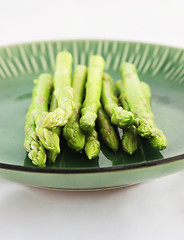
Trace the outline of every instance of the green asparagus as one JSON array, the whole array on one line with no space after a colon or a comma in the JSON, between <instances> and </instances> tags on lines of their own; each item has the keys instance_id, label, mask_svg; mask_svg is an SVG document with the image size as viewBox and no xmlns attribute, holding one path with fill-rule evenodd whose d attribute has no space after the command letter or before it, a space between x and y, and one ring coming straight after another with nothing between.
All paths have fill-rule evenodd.
<instances>
[{"instance_id":1,"label":"green asparagus","mask_svg":"<svg viewBox=\"0 0 184 240\"><path fill-rule=\"evenodd\" d=\"M125 152L129 153L130 155L134 153L137 149L138 145L138 135L136 127L133 125L123 130L122 142L122 146ZM118 88L120 102L125 110L130 110L128 105L126 101L124 101L123 85L121 80L118 80L115 85L116 85L117 90Z\"/></svg>"},{"instance_id":2,"label":"green asparagus","mask_svg":"<svg viewBox=\"0 0 184 240\"><path fill-rule=\"evenodd\" d=\"M72 83L73 91L73 97L75 106L73 114L66 125L64 126L63 131L63 135L66 140L69 147L76 151L80 151L84 148L85 142L85 136L82 130L79 125L79 115L82 104L84 90L86 77L87 72L87 68L86 66L78 65L75 69L74 71Z\"/></svg>"},{"instance_id":3,"label":"green asparagus","mask_svg":"<svg viewBox=\"0 0 184 240\"><path fill-rule=\"evenodd\" d=\"M128 111L130 111L128 104L125 100L124 95L124 90L122 80L118 80L117 82L116 80L115 86L118 91L119 97L120 102L124 109Z\"/></svg>"},{"instance_id":4,"label":"green asparagus","mask_svg":"<svg viewBox=\"0 0 184 240\"><path fill-rule=\"evenodd\" d=\"M57 151L51 150L47 152L48 159L50 163L55 163L58 153ZM50 106L50 112L53 112L58 106L56 98L53 92L51 99ZM51 131L58 136L58 139L61 133L61 127L57 127L53 130Z\"/></svg>"},{"instance_id":5,"label":"green asparagus","mask_svg":"<svg viewBox=\"0 0 184 240\"><path fill-rule=\"evenodd\" d=\"M154 120L154 116L151 110L151 92L150 87L145 82L141 82L142 89L145 97L146 102L146 106L147 110L151 117L154 125L155 127L155 134L149 138L149 141L152 146L156 149L161 150L165 149L167 146L167 140L163 132L159 129L158 128Z\"/></svg>"},{"instance_id":6,"label":"green asparagus","mask_svg":"<svg viewBox=\"0 0 184 240\"><path fill-rule=\"evenodd\" d=\"M36 120L36 133L39 139L43 145L46 149L51 150L57 153L61 152L60 151L60 141L58 136L55 132L55 131L47 129L47 128L42 127L44 118L45 115L46 117L46 112L45 114L43 113L42 115L37 117Z\"/></svg>"},{"instance_id":7,"label":"green asparagus","mask_svg":"<svg viewBox=\"0 0 184 240\"><path fill-rule=\"evenodd\" d=\"M136 127L133 125L129 127L128 128L123 130L122 143L123 150L131 155L137 150L138 144L138 135Z\"/></svg>"},{"instance_id":8,"label":"green asparagus","mask_svg":"<svg viewBox=\"0 0 184 240\"><path fill-rule=\"evenodd\" d=\"M154 116L151 110L151 90L148 84L142 81L140 82L141 84L141 86L145 99L146 106L145 104L148 113L149 113L152 119L154 119Z\"/></svg>"},{"instance_id":9,"label":"green asparagus","mask_svg":"<svg viewBox=\"0 0 184 240\"><path fill-rule=\"evenodd\" d=\"M28 157L32 160L33 164L37 165L41 167L45 167L46 161L46 153L45 149L43 145L39 140L36 133L36 126L35 119L44 112L47 111L48 103L49 96L52 85L52 76L49 74L42 74L34 82L36 85L33 90L32 97L32 101L27 114L26 117L25 132L25 136L24 147L28 152Z\"/></svg>"},{"instance_id":10,"label":"green asparagus","mask_svg":"<svg viewBox=\"0 0 184 240\"><path fill-rule=\"evenodd\" d=\"M98 140L98 134L95 129L94 127L91 131L86 134L86 141L85 148L85 152L89 160L90 159L97 157L100 151L100 142Z\"/></svg>"},{"instance_id":11,"label":"green asparagus","mask_svg":"<svg viewBox=\"0 0 184 240\"><path fill-rule=\"evenodd\" d=\"M73 96L73 91L71 87L71 83L72 59L72 55L68 52L64 51L57 54L56 61L54 76L54 89L55 89L54 93L56 97L58 104L58 108L56 109L52 112L48 113L44 119L43 123L43 127L51 129L53 129L58 126L64 126L72 115L74 107Z\"/></svg>"},{"instance_id":12,"label":"green asparagus","mask_svg":"<svg viewBox=\"0 0 184 240\"><path fill-rule=\"evenodd\" d=\"M112 150L116 152L118 149L119 145L119 141L118 136L114 128L110 122L108 117L102 108L103 107L101 107L98 112L97 123L99 131L104 141L108 147L112 149Z\"/></svg>"},{"instance_id":13,"label":"green asparagus","mask_svg":"<svg viewBox=\"0 0 184 240\"><path fill-rule=\"evenodd\" d=\"M105 63L104 59L101 56L95 55L90 58L88 70L88 74L86 86L86 93L85 100L83 104L83 109L82 107L81 114L82 116L80 120L80 125L82 129L86 132L90 131L94 128L97 117L98 110L101 106L100 101L101 92L102 84L103 71L104 71Z\"/></svg>"},{"instance_id":14,"label":"green asparagus","mask_svg":"<svg viewBox=\"0 0 184 240\"><path fill-rule=\"evenodd\" d=\"M133 113L135 117L135 124L137 127L138 133L140 136L148 138L153 147L159 150L161 150L165 149L167 145L167 141L166 138L163 133L156 125L153 118L153 114L151 110L150 102L151 92L148 85L145 85L145 83L141 83L138 77L136 69L134 65L133 64L124 62L120 68L121 73L123 78L124 98L123 102L124 101L126 101L129 108Z\"/></svg>"},{"instance_id":15,"label":"green asparagus","mask_svg":"<svg viewBox=\"0 0 184 240\"><path fill-rule=\"evenodd\" d=\"M123 78L124 96L124 101L127 101L127 103L131 111L134 115L135 119L135 123L137 127L138 131L139 134L143 137L147 137L147 138L154 135L155 133L155 127L153 123L151 115L147 112L146 104L144 94L137 74L136 69L134 65L130 63L125 62L121 65L120 70Z\"/></svg>"},{"instance_id":16,"label":"green asparagus","mask_svg":"<svg viewBox=\"0 0 184 240\"><path fill-rule=\"evenodd\" d=\"M120 127L120 128L124 128L129 126L132 125L134 118L133 114L132 113L128 111L123 109L122 107L118 105L118 99L115 95L115 89L113 83L113 81L110 75L106 73L104 73L103 79L102 90L102 94L101 98L104 108L106 112L110 118L112 123Z\"/></svg>"}]
</instances>

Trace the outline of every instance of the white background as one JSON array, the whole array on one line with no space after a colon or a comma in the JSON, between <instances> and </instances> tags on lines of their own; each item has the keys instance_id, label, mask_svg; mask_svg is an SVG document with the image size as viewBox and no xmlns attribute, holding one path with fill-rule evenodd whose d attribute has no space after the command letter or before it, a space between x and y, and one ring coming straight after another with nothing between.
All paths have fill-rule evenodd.
<instances>
[{"instance_id":1,"label":"white background","mask_svg":"<svg viewBox=\"0 0 184 240\"><path fill-rule=\"evenodd\" d=\"M4 240L55 239L74 240L106 239L146 240L159 239L176 240L184 239L184 172L124 189L95 192L66 192L38 189L0 180L0 239ZM0 0L0 46L10 44L40 40L69 39L75 38L82 39L118 39L158 43L180 47L184 47L183 29L184 19L184 0L156 0L152 1L110 0L92 0L42 1L36 0L28 1L18 0L14 1L6 0Z\"/></svg>"}]
</instances>

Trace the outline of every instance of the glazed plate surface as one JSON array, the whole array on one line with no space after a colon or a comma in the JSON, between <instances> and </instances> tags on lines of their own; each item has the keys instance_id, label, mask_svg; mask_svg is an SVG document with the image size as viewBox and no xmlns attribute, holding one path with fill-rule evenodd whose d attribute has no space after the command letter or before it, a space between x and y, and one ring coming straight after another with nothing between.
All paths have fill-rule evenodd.
<instances>
[{"instance_id":1,"label":"glazed plate surface","mask_svg":"<svg viewBox=\"0 0 184 240\"><path fill-rule=\"evenodd\" d=\"M184 50L182 49L150 44L118 41L78 40L72 40L70 41L61 41L30 43L4 47L0 47L0 107L1 111L0 124L0 177L9 180L39 187L43 187L70 190L86 190L110 188L124 186L138 183L173 173L184 169L184 164L184 60ZM26 152L23 147L25 116L31 100L31 94L33 86L33 80L38 77L40 73L46 72L53 73L56 53L62 50L66 50L72 53L74 61L73 66L80 64L88 64L89 57L94 54L99 54L103 56L106 62L105 71L111 74L115 82L122 77L119 72L119 67L122 61L128 61L136 65L141 80L146 82L150 85L152 92L152 108L158 127L163 130L168 140L168 146L166 150L159 152L155 150L144 140L140 143L138 151L130 157L120 148L117 153L114 153L105 146L101 140L101 151L99 157L93 160L88 160L83 153L76 153L69 149L63 139L61 142L61 153L58 157L56 163L45 168L41 168L34 166L28 158Z\"/></svg>"}]
</instances>

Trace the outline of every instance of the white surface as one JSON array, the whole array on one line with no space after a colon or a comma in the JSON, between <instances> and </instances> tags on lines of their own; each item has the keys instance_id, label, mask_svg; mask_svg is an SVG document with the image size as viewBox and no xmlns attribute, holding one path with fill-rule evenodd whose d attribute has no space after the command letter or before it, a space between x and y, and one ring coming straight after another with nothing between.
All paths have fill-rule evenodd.
<instances>
[{"instance_id":1,"label":"white surface","mask_svg":"<svg viewBox=\"0 0 184 240\"><path fill-rule=\"evenodd\" d=\"M174 175L154 180L149 182L124 189L95 192L65 192L37 189L2 180L0 180L0 239L5 240L53 239L76 240L107 239L146 240L165 239L170 240L175 239L179 240L184 238L183 224L184 220L184 173L182 172ZM40 1L36 0L28 1L18 0L14 1L6 0L0 2L0 45L11 44L38 40L57 39L88 38L98 39L99 38L128 40L160 43L173 46L184 47L183 36L183 27L184 17L183 13L184 5L183 0L127 1L89 0L77 1L72 0L64 1Z\"/></svg>"}]
</instances>

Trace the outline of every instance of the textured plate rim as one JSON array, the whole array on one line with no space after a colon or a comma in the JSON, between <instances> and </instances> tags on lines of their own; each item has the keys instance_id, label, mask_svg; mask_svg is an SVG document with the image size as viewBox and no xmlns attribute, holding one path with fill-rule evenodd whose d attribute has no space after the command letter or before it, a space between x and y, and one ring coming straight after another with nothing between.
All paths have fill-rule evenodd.
<instances>
[{"instance_id":1,"label":"textured plate rim","mask_svg":"<svg viewBox=\"0 0 184 240\"><path fill-rule=\"evenodd\" d=\"M128 42L134 44L144 44L148 45L164 47L168 48L184 50L184 48L172 45L167 45L159 43L150 42L138 41L129 40L111 39L90 39L80 38L72 39L68 38L70 39L63 39L47 40L43 40L27 42L22 42L14 44L12 43L13 44L4 45L0 46L0 50L7 47L16 47L22 45L36 44L45 43L52 43L60 41L65 42L70 42L77 41L75 42L86 41L92 41L90 42L101 41L118 42L124 42L124 43Z\"/></svg>"},{"instance_id":2,"label":"textured plate rim","mask_svg":"<svg viewBox=\"0 0 184 240\"><path fill-rule=\"evenodd\" d=\"M152 160L152 161L129 164L122 166L116 166L97 168L78 168L66 169L50 168L48 167L44 168L40 168L36 166L30 167L32 166L24 166L11 164L1 163L0 161L0 169L11 170L27 172L50 173L67 174L88 173L94 173L109 172L127 170L131 170L135 169L148 167L165 164L170 163L184 159L184 154L180 154L182 155L178 155L171 157L162 159ZM12 44L11 44L0 46L0 50L7 47L16 47L22 45L28 45L33 43L38 44L43 42L48 43L53 43L59 41L73 42L74 41L80 42L81 41L100 41L119 42L127 42L135 44L139 43L142 44L150 45L154 46L156 45L162 47L170 48L175 49L179 49L184 50L184 48L180 47L173 46L156 43L147 42L135 41L128 40L108 39L57 39L55 40L46 40L27 42Z\"/></svg>"}]
</instances>

